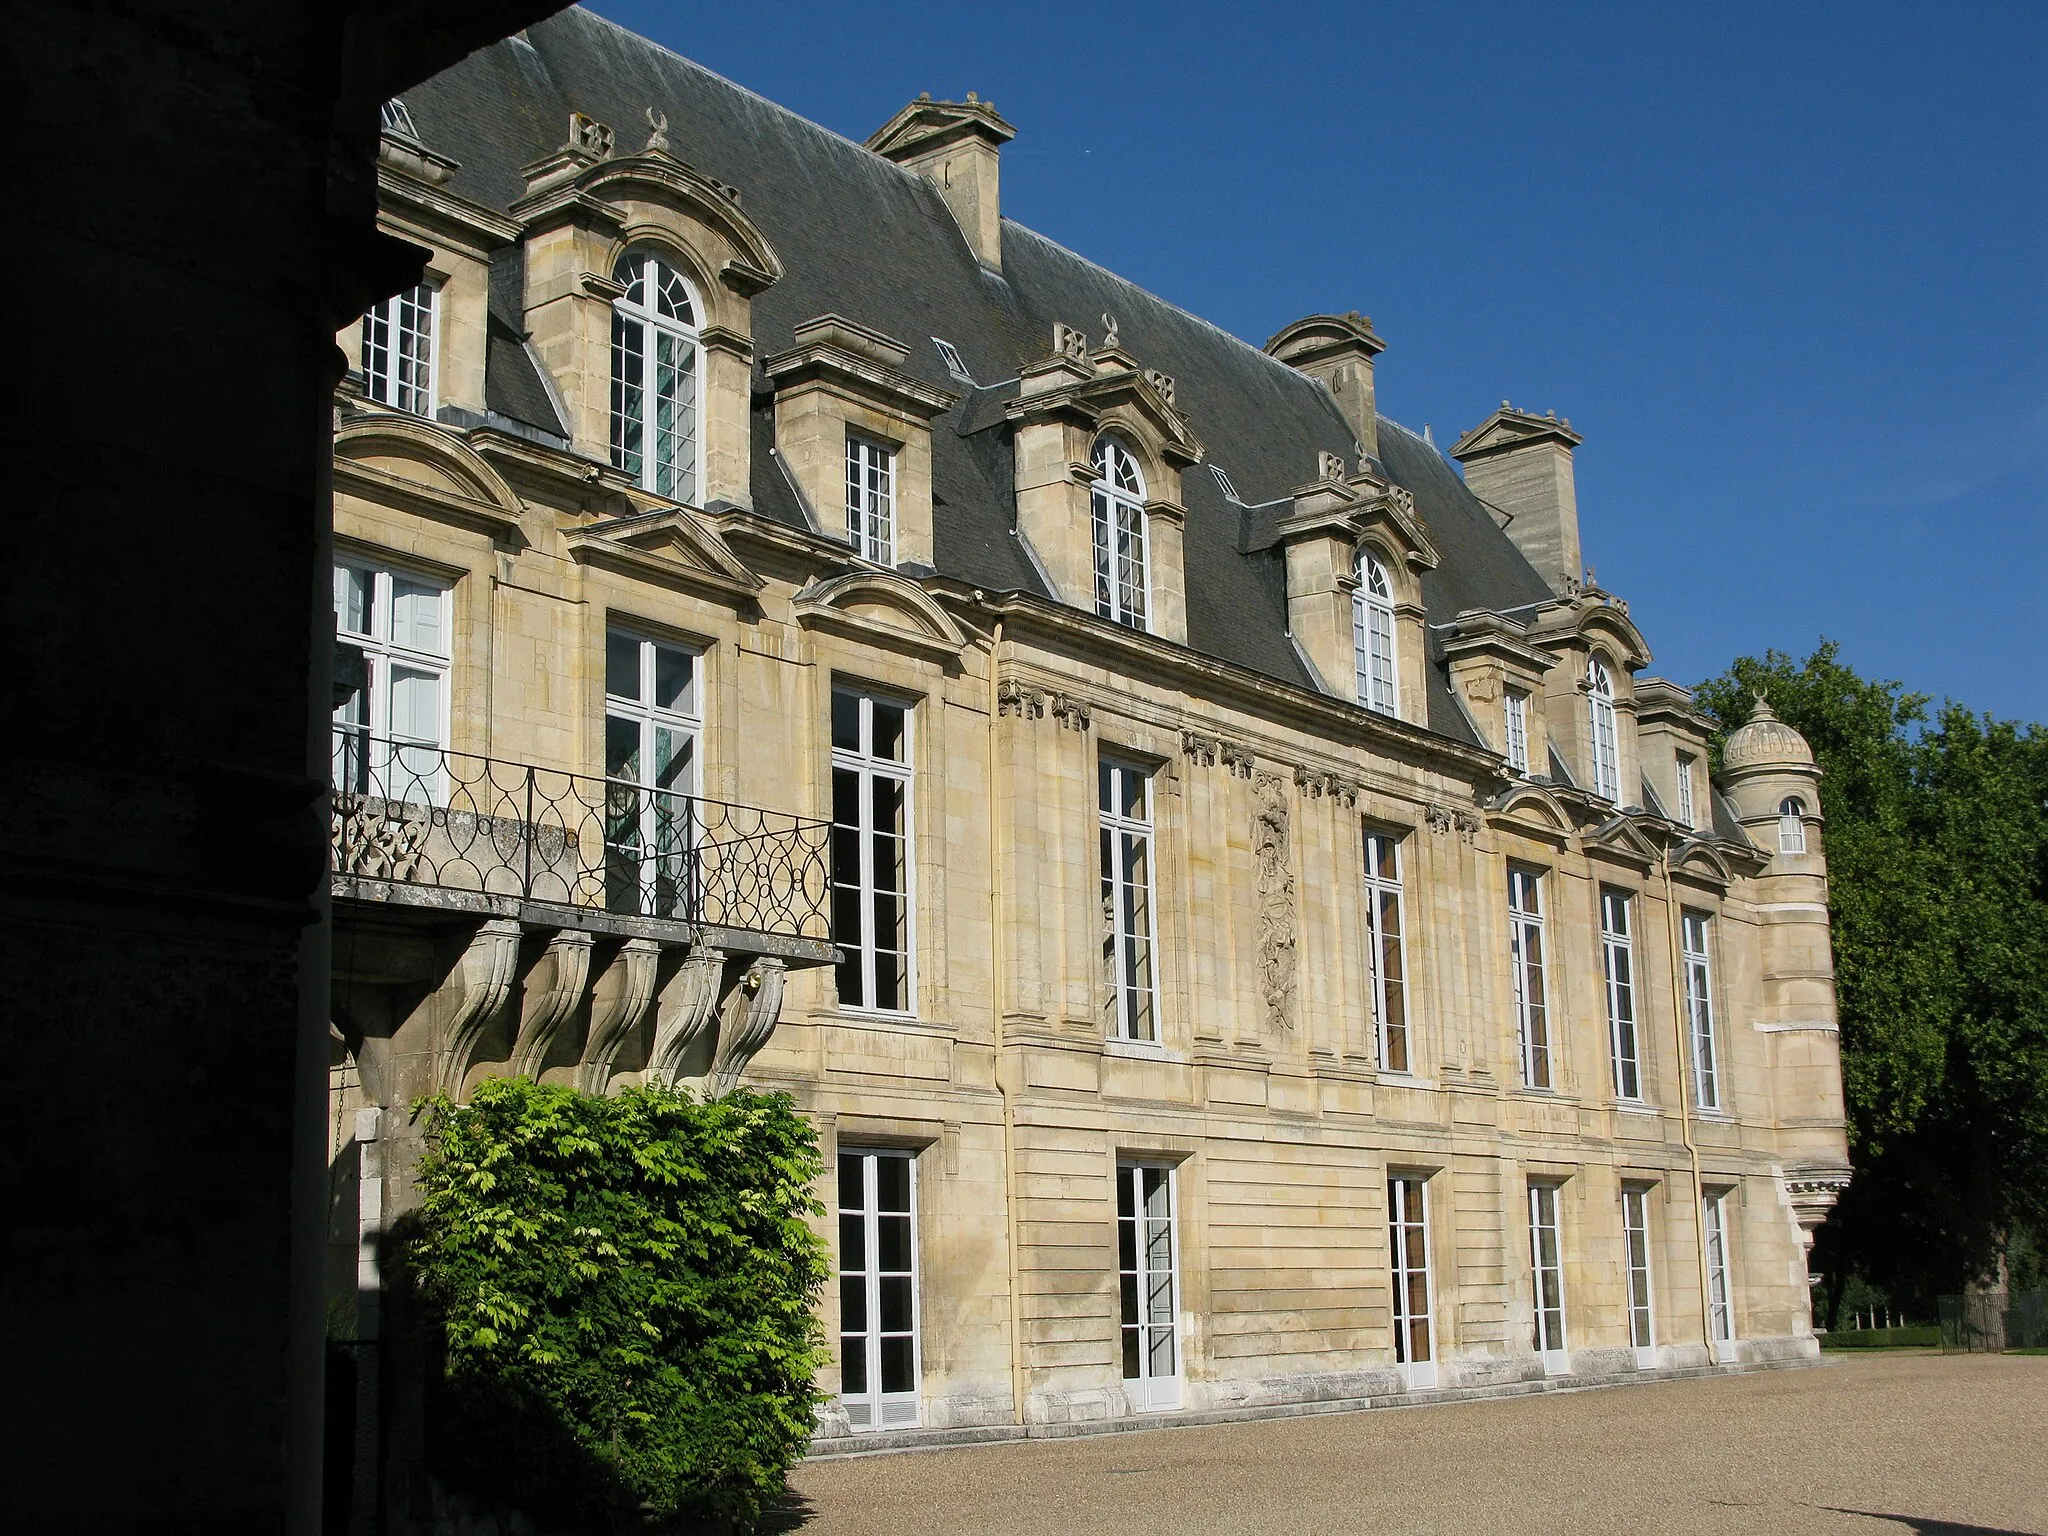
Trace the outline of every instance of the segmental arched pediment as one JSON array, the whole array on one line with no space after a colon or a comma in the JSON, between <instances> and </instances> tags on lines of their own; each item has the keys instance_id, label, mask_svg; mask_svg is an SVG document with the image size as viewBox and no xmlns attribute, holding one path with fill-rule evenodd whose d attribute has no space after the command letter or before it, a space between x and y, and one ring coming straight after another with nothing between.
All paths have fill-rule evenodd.
<instances>
[{"instance_id":1,"label":"segmental arched pediment","mask_svg":"<svg viewBox=\"0 0 2048 1536\"><path fill-rule=\"evenodd\" d=\"M1675 872L1725 888L1735 881L1735 871L1713 846L1704 840L1691 840L1681 845L1672 855L1672 866Z\"/></svg>"},{"instance_id":2,"label":"segmental arched pediment","mask_svg":"<svg viewBox=\"0 0 2048 1536\"><path fill-rule=\"evenodd\" d=\"M968 642L967 632L919 585L903 577L881 571L856 571L807 586L793 601L798 622L808 628L821 628L843 633L891 649L909 652L944 662L956 661Z\"/></svg>"},{"instance_id":3,"label":"segmental arched pediment","mask_svg":"<svg viewBox=\"0 0 2048 1536\"><path fill-rule=\"evenodd\" d=\"M1490 822L1497 827L1532 834L1560 844L1569 842L1574 832L1574 819L1562 801L1543 786L1524 781L1512 785L1486 805Z\"/></svg>"},{"instance_id":4,"label":"segmental arched pediment","mask_svg":"<svg viewBox=\"0 0 2048 1536\"><path fill-rule=\"evenodd\" d=\"M714 274L722 284L748 298L780 279L785 268L760 228L742 211L736 191L708 178L661 149L602 161L577 176L577 190L615 205L652 204L714 231L733 253Z\"/></svg>"},{"instance_id":5,"label":"segmental arched pediment","mask_svg":"<svg viewBox=\"0 0 2048 1536\"><path fill-rule=\"evenodd\" d=\"M499 533L516 530L523 507L518 497L501 475L461 438L420 418L367 412L347 419L334 435L334 469L337 489Z\"/></svg>"}]
</instances>

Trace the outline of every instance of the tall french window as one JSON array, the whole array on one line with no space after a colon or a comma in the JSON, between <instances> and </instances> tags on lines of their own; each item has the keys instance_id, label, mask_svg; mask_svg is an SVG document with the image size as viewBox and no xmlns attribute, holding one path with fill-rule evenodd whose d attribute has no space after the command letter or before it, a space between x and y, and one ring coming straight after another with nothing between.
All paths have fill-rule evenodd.
<instances>
[{"instance_id":1,"label":"tall french window","mask_svg":"<svg viewBox=\"0 0 2048 1536\"><path fill-rule=\"evenodd\" d=\"M863 558L886 566L895 564L894 480L896 455L893 449L849 433L846 440L846 510L849 541Z\"/></svg>"},{"instance_id":2,"label":"tall french window","mask_svg":"<svg viewBox=\"0 0 2048 1536\"><path fill-rule=\"evenodd\" d=\"M1561 1369L1568 1363L1557 1185L1532 1182L1528 1188L1529 1222L1533 1286L1533 1347L1549 1370Z\"/></svg>"},{"instance_id":3,"label":"tall french window","mask_svg":"<svg viewBox=\"0 0 2048 1536\"><path fill-rule=\"evenodd\" d=\"M1524 1086L1547 1089L1552 1085L1545 985L1544 933L1540 872L1520 866L1509 866L1510 953L1513 995Z\"/></svg>"},{"instance_id":4,"label":"tall french window","mask_svg":"<svg viewBox=\"0 0 2048 1536\"><path fill-rule=\"evenodd\" d=\"M1778 851L1782 854L1804 854L1807 850L1807 840L1804 819L1805 807L1798 797L1786 797L1779 806Z\"/></svg>"},{"instance_id":5,"label":"tall french window","mask_svg":"<svg viewBox=\"0 0 2048 1536\"><path fill-rule=\"evenodd\" d=\"M1093 454L1095 477L1091 489L1095 603L1099 615L1139 630L1148 629L1147 520L1144 508L1145 486L1141 468L1130 450L1111 436L1098 438Z\"/></svg>"},{"instance_id":6,"label":"tall french window","mask_svg":"<svg viewBox=\"0 0 2048 1536\"><path fill-rule=\"evenodd\" d=\"M361 361L367 395L374 400L414 414L430 417L433 411L433 363L438 295L435 287L425 283L374 304L363 316L361 335Z\"/></svg>"},{"instance_id":7,"label":"tall french window","mask_svg":"<svg viewBox=\"0 0 2048 1536\"><path fill-rule=\"evenodd\" d=\"M1387 832L1368 830L1365 835L1365 891L1371 947L1371 999L1378 1040L1378 1058L1382 1070L1403 1073L1411 1072L1402 892L1399 839Z\"/></svg>"},{"instance_id":8,"label":"tall french window","mask_svg":"<svg viewBox=\"0 0 2048 1536\"><path fill-rule=\"evenodd\" d=\"M1702 1208L1706 1266L1709 1334L1718 1356L1734 1340L1734 1319L1727 1225L1727 1190L1709 1190L1703 1195Z\"/></svg>"},{"instance_id":9,"label":"tall french window","mask_svg":"<svg viewBox=\"0 0 2048 1536\"><path fill-rule=\"evenodd\" d=\"M1528 694L1509 688L1504 694L1505 724L1505 752L1510 768L1526 775L1530 770L1528 723Z\"/></svg>"},{"instance_id":10,"label":"tall french window","mask_svg":"<svg viewBox=\"0 0 2048 1536\"><path fill-rule=\"evenodd\" d=\"M1621 1195L1627 1277L1627 1296L1629 1332L1639 1367L1647 1368L1655 1364L1649 1224L1649 1189L1639 1185L1623 1185Z\"/></svg>"},{"instance_id":11,"label":"tall french window","mask_svg":"<svg viewBox=\"0 0 2048 1536\"><path fill-rule=\"evenodd\" d=\"M907 1151L842 1149L838 1157L838 1195L841 1371L841 1399L852 1428L862 1430L913 1426L918 1422L919 1331L915 1157Z\"/></svg>"},{"instance_id":12,"label":"tall french window","mask_svg":"<svg viewBox=\"0 0 2048 1536\"><path fill-rule=\"evenodd\" d=\"M606 899L608 910L665 918L688 918L695 914L691 853L697 842L696 745L701 722L697 703L695 654L681 646L614 629L607 634L605 685Z\"/></svg>"},{"instance_id":13,"label":"tall french window","mask_svg":"<svg viewBox=\"0 0 2048 1536\"><path fill-rule=\"evenodd\" d=\"M1398 715L1398 688L1395 649L1393 596L1387 572L1378 559L1362 548L1355 559L1357 584L1353 593L1354 640L1357 702L1372 710L1389 715Z\"/></svg>"},{"instance_id":14,"label":"tall french window","mask_svg":"<svg viewBox=\"0 0 2048 1536\"><path fill-rule=\"evenodd\" d=\"M335 677L337 702L333 708L333 787L340 792L375 795L401 801L439 802L442 792L441 750L445 744L450 663L449 592L445 586L393 568L350 560L334 564Z\"/></svg>"},{"instance_id":15,"label":"tall french window","mask_svg":"<svg viewBox=\"0 0 2048 1536\"><path fill-rule=\"evenodd\" d=\"M628 252L612 274L625 291L614 301L612 324L611 462L644 489L680 502L693 503L697 498L700 354L698 306L686 280L676 269L647 252Z\"/></svg>"},{"instance_id":16,"label":"tall french window","mask_svg":"<svg viewBox=\"0 0 2048 1536\"><path fill-rule=\"evenodd\" d=\"M1173 1168L1143 1163L1124 1163L1117 1170L1119 1281L1123 1383L1133 1408L1141 1412L1180 1407L1182 1375L1178 1321L1175 1174Z\"/></svg>"},{"instance_id":17,"label":"tall french window","mask_svg":"<svg viewBox=\"0 0 2048 1536\"><path fill-rule=\"evenodd\" d=\"M1723 1106L1712 996L1711 915L1688 909L1682 915L1682 956L1687 1010L1693 1053L1695 1103L1700 1110L1715 1111Z\"/></svg>"},{"instance_id":18,"label":"tall french window","mask_svg":"<svg viewBox=\"0 0 2048 1536\"><path fill-rule=\"evenodd\" d=\"M847 690L835 690L832 699L833 826L831 852L833 940L844 956L836 970L838 1000L844 1006L907 1014L916 1011L913 970L910 708L896 701Z\"/></svg>"},{"instance_id":19,"label":"tall french window","mask_svg":"<svg viewBox=\"0 0 2048 1536\"><path fill-rule=\"evenodd\" d=\"M1689 754L1677 753L1675 759L1678 821L1688 829L1696 829L1698 825L1695 792L1696 758Z\"/></svg>"},{"instance_id":20,"label":"tall french window","mask_svg":"<svg viewBox=\"0 0 2048 1536\"><path fill-rule=\"evenodd\" d=\"M1631 903L1628 893L1604 886L1600 892L1601 939L1614 1088L1618 1100L1641 1101L1642 1091L1633 985Z\"/></svg>"},{"instance_id":21,"label":"tall french window","mask_svg":"<svg viewBox=\"0 0 2048 1536\"><path fill-rule=\"evenodd\" d=\"M1436 1364L1434 1359L1428 1231L1427 1181L1416 1174L1392 1175L1388 1181L1389 1235L1395 1354L1408 1389L1429 1389L1436 1385Z\"/></svg>"},{"instance_id":22,"label":"tall french window","mask_svg":"<svg viewBox=\"0 0 2048 1536\"><path fill-rule=\"evenodd\" d=\"M1154 896L1151 776L1143 769L1104 758L1099 764L1100 895L1103 918L1103 981L1108 1032L1118 1038L1149 1043L1158 1040L1153 916Z\"/></svg>"},{"instance_id":23,"label":"tall french window","mask_svg":"<svg viewBox=\"0 0 2048 1536\"><path fill-rule=\"evenodd\" d=\"M1589 718L1593 776L1593 791L1598 797L1617 802L1621 795L1614 685L1610 670L1597 656L1589 661L1587 674Z\"/></svg>"}]
</instances>

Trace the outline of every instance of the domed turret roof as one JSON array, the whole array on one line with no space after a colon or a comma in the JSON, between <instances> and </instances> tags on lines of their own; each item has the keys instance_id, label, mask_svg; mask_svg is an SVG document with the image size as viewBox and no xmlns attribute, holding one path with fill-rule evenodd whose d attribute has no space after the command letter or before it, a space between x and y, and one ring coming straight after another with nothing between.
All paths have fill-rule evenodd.
<instances>
[{"instance_id":1,"label":"domed turret roof","mask_svg":"<svg viewBox=\"0 0 2048 1536\"><path fill-rule=\"evenodd\" d=\"M1726 739L1722 753L1724 767L1729 770L1782 766L1811 766L1815 762L1811 748L1801 734L1777 718L1763 695L1758 694L1749 720Z\"/></svg>"}]
</instances>

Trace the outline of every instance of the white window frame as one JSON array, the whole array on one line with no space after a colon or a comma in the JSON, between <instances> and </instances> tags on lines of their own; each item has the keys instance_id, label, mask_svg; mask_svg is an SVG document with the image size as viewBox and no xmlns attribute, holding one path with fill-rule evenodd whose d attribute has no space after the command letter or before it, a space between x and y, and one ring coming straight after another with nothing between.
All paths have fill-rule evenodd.
<instances>
[{"instance_id":1,"label":"white window frame","mask_svg":"<svg viewBox=\"0 0 2048 1536\"><path fill-rule=\"evenodd\" d=\"M1712 943L1713 921L1711 913L1685 908L1681 914L1681 947L1687 1014L1692 1051L1695 1105L1701 1112L1723 1112L1725 1099L1721 1080L1724 1074L1714 1020Z\"/></svg>"},{"instance_id":2,"label":"white window frame","mask_svg":"<svg viewBox=\"0 0 2048 1536\"><path fill-rule=\"evenodd\" d=\"M1149 630L1149 536L1144 475L1135 454L1115 437L1105 434L1096 441L1092 456L1095 478L1091 486L1091 520L1096 611L1098 615L1142 632Z\"/></svg>"},{"instance_id":3,"label":"white window frame","mask_svg":"<svg viewBox=\"0 0 2048 1536\"><path fill-rule=\"evenodd\" d=\"M896 449L878 440L848 430L846 438L845 490L847 539L861 557L878 565L895 566L895 505Z\"/></svg>"},{"instance_id":4,"label":"white window frame","mask_svg":"<svg viewBox=\"0 0 2048 1536\"><path fill-rule=\"evenodd\" d=\"M1778 836L1778 852L1784 855L1804 855L1807 851L1807 836L1804 818L1805 808L1802 799L1793 795L1782 800L1779 809Z\"/></svg>"},{"instance_id":5,"label":"white window frame","mask_svg":"<svg viewBox=\"0 0 2048 1536\"><path fill-rule=\"evenodd\" d=\"M1730 1363L1736 1358L1735 1341L1736 1336L1735 1315L1726 1213L1729 1191L1725 1189L1708 1189L1702 1195L1702 1236L1705 1247L1707 1329L1716 1363Z\"/></svg>"},{"instance_id":6,"label":"white window frame","mask_svg":"<svg viewBox=\"0 0 2048 1536\"><path fill-rule=\"evenodd\" d=\"M1156 775L1150 769L1105 756L1098 762L1098 808L1101 899L1105 926L1105 978L1110 991L1110 1021L1115 1039L1155 1046L1161 1045L1157 929L1157 843L1153 816L1156 799ZM1116 808L1124 804L1123 786L1134 778L1143 784L1143 815L1133 817ZM1128 878L1133 844L1143 846L1143 885ZM1127 895L1141 889L1144 901L1143 924L1138 924Z\"/></svg>"},{"instance_id":7,"label":"white window frame","mask_svg":"<svg viewBox=\"0 0 2048 1536\"><path fill-rule=\"evenodd\" d=\"M1696 757L1691 754L1680 752L1675 754L1678 820L1689 830L1696 830L1698 826L1695 786Z\"/></svg>"},{"instance_id":8,"label":"white window frame","mask_svg":"<svg viewBox=\"0 0 2048 1536\"><path fill-rule=\"evenodd\" d=\"M834 923L833 942L848 950L859 971L859 999L851 1002L841 995L840 1008L907 1019L917 1015L917 957L915 825L915 710L911 703L846 687L833 688L833 708L842 697L857 701L859 748L832 747L835 833L842 824L837 821L836 776L844 772L856 776L859 824L853 829L858 837L856 885L861 931L856 935L842 937ZM901 1007L890 1008L877 1004L877 957L880 952L874 906L878 894L875 864L875 784L885 780L902 786L903 889L905 950L902 958ZM878 756L874 749L874 713L877 703L903 711L901 760ZM838 876L836 849L829 876L834 889L847 888Z\"/></svg>"},{"instance_id":9,"label":"white window frame","mask_svg":"<svg viewBox=\"0 0 2048 1536\"><path fill-rule=\"evenodd\" d=\"M1547 1375L1569 1374L1570 1362L1565 1299L1559 1183L1531 1180L1527 1188L1532 1282L1532 1343Z\"/></svg>"},{"instance_id":10,"label":"white window frame","mask_svg":"<svg viewBox=\"0 0 2048 1536\"><path fill-rule=\"evenodd\" d=\"M1504 691L1504 738L1505 754L1509 767L1522 774L1530 773L1529 741L1528 734L1529 695L1521 690L1509 688Z\"/></svg>"},{"instance_id":11,"label":"white window frame","mask_svg":"<svg viewBox=\"0 0 2048 1536\"><path fill-rule=\"evenodd\" d=\"M450 739L452 659L452 589L447 582L363 557L344 555L333 560L335 644L357 650L364 657L365 679L358 721L342 717L355 701L335 708L331 767L334 789L401 801L442 802L445 794L444 753ZM437 694L432 734L396 731L393 721L394 673L433 678ZM438 596L435 625L444 641L439 651L402 643L393 634L399 587ZM344 595L349 576L364 580L369 626L362 630L347 628Z\"/></svg>"},{"instance_id":12,"label":"white window frame","mask_svg":"<svg viewBox=\"0 0 2048 1536\"><path fill-rule=\"evenodd\" d=\"M1600 915L1599 926L1610 1041L1613 1090L1618 1101L1640 1103L1643 1099L1640 1028L1636 1008L1633 954L1633 895L1616 887L1600 886L1598 892Z\"/></svg>"},{"instance_id":13,"label":"white window frame","mask_svg":"<svg viewBox=\"0 0 2048 1536\"><path fill-rule=\"evenodd\" d=\"M1176 1166L1163 1162L1120 1158L1117 1167L1117 1251L1119 1286L1118 1350L1125 1394L1134 1412L1171 1411L1181 1406L1185 1377L1185 1334L1180 1313L1181 1295L1179 1269L1181 1239ZM1162 1175L1154 1190L1164 1190L1167 1209L1164 1219L1165 1265L1159 1265L1153 1226L1161 1219L1151 1214L1145 1199L1145 1174ZM1157 1371L1156 1351L1163 1333L1174 1366L1170 1374ZM1127 1232L1130 1238L1129 1264L1125 1263ZM1128 1373L1134 1357L1139 1374ZM1165 1306L1157 1305L1162 1286ZM1129 1216L1124 1209L1127 1197L1132 1208ZM1163 1310L1166 1322L1156 1320Z\"/></svg>"},{"instance_id":14,"label":"white window frame","mask_svg":"<svg viewBox=\"0 0 2048 1536\"><path fill-rule=\"evenodd\" d=\"M1399 712L1399 681L1392 584L1384 565L1371 551L1361 546L1356 553L1353 605L1356 702L1375 712L1396 717Z\"/></svg>"},{"instance_id":15,"label":"white window frame","mask_svg":"<svg viewBox=\"0 0 2048 1536\"><path fill-rule=\"evenodd\" d=\"M1534 867L1511 863L1508 867L1511 983L1524 1088L1551 1090L1554 1082L1551 1059L1552 1045L1547 1006L1547 964L1543 894L1544 873Z\"/></svg>"},{"instance_id":16,"label":"white window frame","mask_svg":"<svg viewBox=\"0 0 2048 1536\"><path fill-rule=\"evenodd\" d=\"M1630 1340L1638 1369L1654 1369L1657 1361L1653 1274L1650 1231L1650 1206L1651 1186L1624 1183L1621 1188L1624 1249L1625 1294Z\"/></svg>"},{"instance_id":17,"label":"white window frame","mask_svg":"<svg viewBox=\"0 0 2048 1536\"><path fill-rule=\"evenodd\" d=\"M369 398L407 413L432 418L436 406L437 358L440 330L439 287L425 280L413 288L379 301L364 312L360 335L360 359L365 391Z\"/></svg>"},{"instance_id":18,"label":"white window frame","mask_svg":"<svg viewBox=\"0 0 2048 1536\"><path fill-rule=\"evenodd\" d=\"M840 1223L837 1261L841 1291L839 1329L842 1369L841 1405L856 1433L918 1427L921 1419L921 1280L917 1155L908 1149L841 1145L838 1151L836 1210ZM911 1386L908 1390L883 1391L882 1281L908 1277ZM906 1214L879 1210L879 1170L884 1161L903 1164L907 1185L909 1270L882 1271L880 1261L880 1222ZM849 1349L860 1348L865 1390L853 1393L843 1390ZM861 1203L855 1207L846 1206L845 1161L856 1158L861 1164ZM848 1220L857 1222L862 1233L861 1266L846 1268ZM860 1286L864 1328L848 1333L848 1284ZM888 1330L886 1337L903 1338L904 1330Z\"/></svg>"},{"instance_id":19,"label":"white window frame","mask_svg":"<svg viewBox=\"0 0 2048 1536\"><path fill-rule=\"evenodd\" d=\"M664 918L692 917L692 856L697 842L703 742L702 695L702 652L622 625L606 627L602 769L607 782L634 790L634 846L615 842L611 807L605 809L605 877L608 909ZM689 678L686 708L665 708L655 703L659 662L662 651L688 658ZM630 722L637 731L638 779L627 779L611 772L611 726L613 721ZM611 692L610 658L613 641L629 642L636 648L638 698L632 699ZM657 751L662 730L685 742L689 757L684 784L657 784ZM613 886L614 871L628 861L641 867L633 873L633 905L624 909ZM681 799L680 836L676 834L675 800ZM664 897L663 880L682 882Z\"/></svg>"},{"instance_id":20,"label":"white window frame","mask_svg":"<svg viewBox=\"0 0 2048 1536\"><path fill-rule=\"evenodd\" d=\"M1403 838L1394 832L1368 827L1364 834L1364 888L1370 955L1370 1001L1375 1027L1378 1065L1382 1071L1413 1075L1413 1025L1408 1007L1412 996L1405 945L1407 927L1402 872ZM1383 866L1391 866L1391 877L1381 872Z\"/></svg>"},{"instance_id":21,"label":"white window frame","mask_svg":"<svg viewBox=\"0 0 2048 1536\"><path fill-rule=\"evenodd\" d=\"M1438 1380L1433 1313L1434 1292L1430 1261L1429 1181L1425 1175L1391 1172L1387 1183L1390 1275L1395 1360L1407 1391L1434 1389ZM1407 1221L1407 1195L1414 1193L1421 1218L1419 1222ZM1414 1289L1419 1281L1423 1305L1419 1313L1414 1310ZM1422 1349L1416 1350L1418 1325Z\"/></svg>"},{"instance_id":22,"label":"white window frame","mask_svg":"<svg viewBox=\"0 0 2048 1536\"><path fill-rule=\"evenodd\" d=\"M646 250L631 250L622 255L612 274L627 290L613 301L610 379L610 463L633 478L642 489L693 506L698 500L703 452L705 381L703 351L698 328L704 311L694 284L674 263ZM664 400L689 413L689 431L673 433L675 449L664 459L656 440L658 411ZM662 303L678 303L665 276L680 286L680 304L688 316L661 313ZM663 340L670 344L672 388L663 390ZM630 449L626 438L629 422L639 428L639 448ZM638 358L628 351L628 331L638 328ZM637 400L637 421L630 407Z\"/></svg>"},{"instance_id":23,"label":"white window frame","mask_svg":"<svg viewBox=\"0 0 2048 1536\"><path fill-rule=\"evenodd\" d=\"M942 362L951 376L974 387L975 381L957 347L950 341L934 336L932 340Z\"/></svg>"},{"instance_id":24,"label":"white window frame","mask_svg":"<svg viewBox=\"0 0 2048 1536\"><path fill-rule=\"evenodd\" d=\"M1587 683L1593 792L1601 798L1618 803L1621 797L1617 718L1613 677L1605 662L1597 654L1588 660Z\"/></svg>"}]
</instances>

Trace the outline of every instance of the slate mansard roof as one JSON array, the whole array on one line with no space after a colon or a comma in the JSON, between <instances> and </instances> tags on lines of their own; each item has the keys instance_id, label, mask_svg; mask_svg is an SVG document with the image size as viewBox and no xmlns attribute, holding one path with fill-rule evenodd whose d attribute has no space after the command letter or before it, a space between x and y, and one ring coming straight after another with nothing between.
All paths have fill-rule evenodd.
<instances>
[{"instance_id":1,"label":"slate mansard roof","mask_svg":"<svg viewBox=\"0 0 2048 1536\"><path fill-rule=\"evenodd\" d=\"M569 10L474 55L405 95L423 141L460 163L449 189L503 212L526 188L518 169L559 147L572 110L616 127L622 147L636 140L650 107L667 115L670 152L702 173L740 189L746 210L784 261L785 275L752 301L757 358L793 346L793 326L834 311L893 336L911 348L903 370L964 398L933 424L935 562L942 575L991 590L1050 595L1015 535L1013 468L1001 407L1022 365L1048 355L1055 320L1098 333L1102 313L1115 315L1126 350L1177 379L1176 403L1243 502L1231 503L1205 465L1184 472L1187 629L1190 648L1294 685L1315 686L1288 637L1283 558L1269 538L1278 500L1315 478L1319 452L1355 456L1354 436L1321 384L1005 217L1000 276L979 265L939 193L921 177L644 39L582 10ZM1514 609L1553 595L1435 446L1381 417L1380 467L1411 493L1443 560L1421 583L1430 623L1470 608ZM494 411L554 435L562 431L532 352L522 344L519 256L506 252L493 270L488 401ZM769 449L767 382L756 367L752 483L756 512L804 527L803 514ZM1429 726L1468 745L1479 741L1451 692L1431 637ZM949 374L930 337L952 342L982 388L970 389Z\"/></svg>"}]
</instances>

